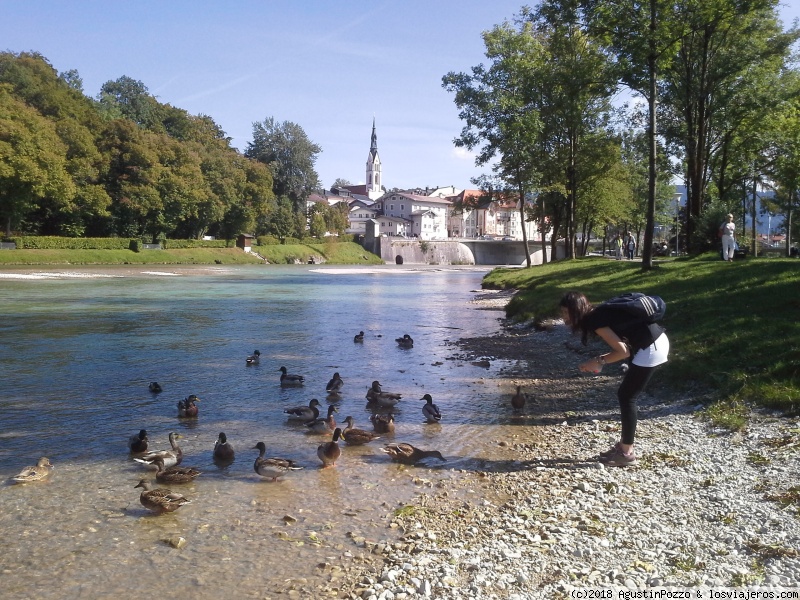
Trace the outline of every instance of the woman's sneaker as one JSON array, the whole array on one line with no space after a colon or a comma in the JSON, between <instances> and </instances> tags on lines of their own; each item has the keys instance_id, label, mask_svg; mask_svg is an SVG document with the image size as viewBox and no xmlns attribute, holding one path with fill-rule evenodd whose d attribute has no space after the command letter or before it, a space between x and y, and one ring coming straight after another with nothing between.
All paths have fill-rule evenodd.
<instances>
[{"instance_id":1,"label":"woman's sneaker","mask_svg":"<svg viewBox=\"0 0 800 600\"><path fill-rule=\"evenodd\" d=\"M615 454L618 450L619 442L611 447L607 451L599 453L599 457L601 461L605 460L609 458Z\"/></svg>"},{"instance_id":2,"label":"woman's sneaker","mask_svg":"<svg viewBox=\"0 0 800 600\"><path fill-rule=\"evenodd\" d=\"M634 465L638 462L632 449L630 453L623 452L619 446L614 446L612 454L600 457L600 462L608 466L616 466L621 467Z\"/></svg>"}]
</instances>

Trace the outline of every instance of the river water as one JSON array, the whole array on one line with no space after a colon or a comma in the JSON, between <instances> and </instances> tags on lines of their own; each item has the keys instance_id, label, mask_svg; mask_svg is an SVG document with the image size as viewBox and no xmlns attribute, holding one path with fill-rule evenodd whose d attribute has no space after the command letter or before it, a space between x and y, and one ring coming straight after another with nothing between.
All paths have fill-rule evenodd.
<instances>
[{"instance_id":1,"label":"river water","mask_svg":"<svg viewBox=\"0 0 800 600\"><path fill-rule=\"evenodd\" d=\"M107 598L135 593L174 594L178 585L195 598L219 597L268 598L290 589L309 590L330 578L331 567L362 552L352 537L385 538L388 514L423 491L428 482L453 478L484 455L488 442L477 443L487 426L504 424L508 391L491 382L493 369L459 359L453 340L497 332L502 312L483 310L472 302L487 268L340 268L281 266L146 268L4 269L0 274L0 366L3 384L0 406L0 533L5 544L0 563L3 597L50 598ZM396 432L362 447L344 447L336 467L322 469L315 448L328 438L287 421L284 410L316 398L327 408L325 385L335 370L345 381L337 419L352 415L358 427L371 429L364 393L373 380L404 396L395 409ZM136 482L152 473L127 455L127 439L144 427L153 449L167 448L169 431L182 434L183 464L204 471L194 483L170 486L193 501L173 514L153 516L141 506ZM432 459L413 469L394 464L378 449L383 441L404 441L443 452L446 464ZM257 441L265 441L268 455L294 459L305 468L275 482L262 480L253 470ZM15 485L7 479L42 456L48 456L57 469L47 481ZM212 463L212 448L221 430L237 450L235 462L223 468ZM430 393L445 415L441 424L423 424L421 396ZM198 419L177 419L176 402L193 393L200 398ZM280 366L306 377L303 388L280 388ZM415 340L414 349L400 349L394 340L408 332ZM245 360L256 348L262 353L259 366L247 366ZM158 380L164 391L156 396L147 390L149 382ZM180 550L165 542L181 537L187 542ZM363 329L365 342L355 345L353 335Z\"/></svg>"}]
</instances>

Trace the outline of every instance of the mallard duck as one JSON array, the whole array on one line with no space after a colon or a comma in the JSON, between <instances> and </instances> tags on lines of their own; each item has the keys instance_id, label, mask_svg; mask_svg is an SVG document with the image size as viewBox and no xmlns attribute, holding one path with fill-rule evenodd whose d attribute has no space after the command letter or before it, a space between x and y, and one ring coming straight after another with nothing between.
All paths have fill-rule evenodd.
<instances>
[{"instance_id":1,"label":"mallard duck","mask_svg":"<svg viewBox=\"0 0 800 600\"><path fill-rule=\"evenodd\" d=\"M191 503L191 501L179 493L163 488L151 489L150 484L147 480L141 479L135 488L143 488L140 498L141 504L147 509L155 513L160 514L172 512L185 505Z\"/></svg>"},{"instance_id":2,"label":"mallard duck","mask_svg":"<svg viewBox=\"0 0 800 600\"><path fill-rule=\"evenodd\" d=\"M414 341L409 334L405 334L403 337L397 338L395 340L401 348L413 348Z\"/></svg>"},{"instance_id":3,"label":"mallard duck","mask_svg":"<svg viewBox=\"0 0 800 600\"><path fill-rule=\"evenodd\" d=\"M183 400L177 402L178 412L178 418L194 418L198 416L199 412L198 408L195 404L201 400L196 395L192 394Z\"/></svg>"},{"instance_id":4,"label":"mallard duck","mask_svg":"<svg viewBox=\"0 0 800 600\"><path fill-rule=\"evenodd\" d=\"M192 467L178 466L174 466L167 468L164 467L164 462L162 458L157 458L152 461L158 469L155 476L157 481L161 483L189 483L202 473L200 471Z\"/></svg>"},{"instance_id":5,"label":"mallard duck","mask_svg":"<svg viewBox=\"0 0 800 600\"><path fill-rule=\"evenodd\" d=\"M42 480L49 476L54 468L47 457L41 457L35 466L28 466L23 469L16 475L11 478L13 481L22 483Z\"/></svg>"},{"instance_id":6,"label":"mallard duck","mask_svg":"<svg viewBox=\"0 0 800 600\"><path fill-rule=\"evenodd\" d=\"M213 457L215 461L226 462L232 461L234 458L234 448L227 440L226 434L224 432L220 432L217 440L215 443L213 453Z\"/></svg>"},{"instance_id":7,"label":"mallard duck","mask_svg":"<svg viewBox=\"0 0 800 600\"><path fill-rule=\"evenodd\" d=\"M426 394L420 399L426 401L426 404L423 406L422 411L423 415L428 423L436 423L441 420L442 416L437 405L434 404L430 394Z\"/></svg>"},{"instance_id":8,"label":"mallard duck","mask_svg":"<svg viewBox=\"0 0 800 600\"><path fill-rule=\"evenodd\" d=\"M177 466L182 461L183 455L182 451L178 445L176 440L182 439L181 435L173 431L169 435L169 441L171 446L171 450L156 451L150 452L139 458L134 458L135 461L148 465L152 467L155 459L160 458L163 460L165 467Z\"/></svg>"},{"instance_id":9,"label":"mallard duck","mask_svg":"<svg viewBox=\"0 0 800 600\"><path fill-rule=\"evenodd\" d=\"M146 452L148 447L148 439L146 430L142 429L139 433L130 437L129 440L128 445L130 453L137 454Z\"/></svg>"},{"instance_id":10,"label":"mallard duck","mask_svg":"<svg viewBox=\"0 0 800 600\"><path fill-rule=\"evenodd\" d=\"M309 430L316 433L327 433L336 429L336 423L334 413L339 411L338 410L335 405L330 405L327 412L327 416L323 418L319 417L305 423Z\"/></svg>"},{"instance_id":11,"label":"mallard duck","mask_svg":"<svg viewBox=\"0 0 800 600\"><path fill-rule=\"evenodd\" d=\"M372 414L370 418L374 429L378 433L393 433L395 428L393 414L389 413L390 414Z\"/></svg>"},{"instance_id":12,"label":"mallard duck","mask_svg":"<svg viewBox=\"0 0 800 600\"><path fill-rule=\"evenodd\" d=\"M338 444L339 439L342 437L342 428L336 428L333 433L332 440L319 445L317 451L317 455L323 464L323 468L334 466L341 454L341 450Z\"/></svg>"},{"instance_id":13,"label":"mallard duck","mask_svg":"<svg viewBox=\"0 0 800 600\"><path fill-rule=\"evenodd\" d=\"M377 381L373 381L372 385L365 396L370 404L382 406L392 406L398 402L401 398L401 394L382 391L380 383Z\"/></svg>"},{"instance_id":14,"label":"mallard duck","mask_svg":"<svg viewBox=\"0 0 800 600\"><path fill-rule=\"evenodd\" d=\"M319 410L320 402L316 399L312 399L307 406L299 406L284 410L284 413L288 414L288 420L300 420L307 422L315 419L319 417Z\"/></svg>"},{"instance_id":15,"label":"mallard duck","mask_svg":"<svg viewBox=\"0 0 800 600\"><path fill-rule=\"evenodd\" d=\"M379 438L379 434L354 427L354 420L352 416L349 416L343 421L349 425L342 432L344 441L348 445L362 445Z\"/></svg>"},{"instance_id":16,"label":"mallard duck","mask_svg":"<svg viewBox=\"0 0 800 600\"><path fill-rule=\"evenodd\" d=\"M246 364L249 365L258 365L260 361L260 352L259 350L255 350L252 355L248 356L246 360Z\"/></svg>"},{"instance_id":17,"label":"mallard duck","mask_svg":"<svg viewBox=\"0 0 800 600\"><path fill-rule=\"evenodd\" d=\"M259 449L259 454L254 463L254 471L261 476L269 478L273 481L276 481L278 477L282 476L292 471L304 468L299 466L292 460L281 458L264 458L266 451L266 447L264 442L258 442L252 449Z\"/></svg>"},{"instance_id":18,"label":"mallard duck","mask_svg":"<svg viewBox=\"0 0 800 600\"><path fill-rule=\"evenodd\" d=\"M158 382L150 382L149 387L149 391L152 393L157 394L162 392L162 388Z\"/></svg>"},{"instance_id":19,"label":"mallard duck","mask_svg":"<svg viewBox=\"0 0 800 600\"><path fill-rule=\"evenodd\" d=\"M354 343L363 343L364 339L364 333L365 332L361 331L359 333L354 336Z\"/></svg>"},{"instance_id":20,"label":"mallard duck","mask_svg":"<svg viewBox=\"0 0 800 600\"><path fill-rule=\"evenodd\" d=\"M422 450L408 443L400 443L396 444L390 444L380 449L389 455L394 461L406 464L413 464L427 457L436 457L442 461L446 461L439 451L433 450Z\"/></svg>"},{"instance_id":21,"label":"mallard duck","mask_svg":"<svg viewBox=\"0 0 800 600\"><path fill-rule=\"evenodd\" d=\"M516 411L520 411L524 408L527 398L525 394L521 390L521 386L516 386L516 393L512 396L511 401L512 408Z\"/></svg>"},{"instance_id":22,"label":"mallard duck","mask_svg":"<svg viewBox=\"0 0 800 600\"><path fill-rule=\"evenodd\" d=\"M278 370L282 372L280 379L281 386L285 387L302 386L304 383L304 376L300 375L292 374L288 374L286 367L282 367Z\"/></svg>"},{"instance_id":23,"label":"mallard duck","mask_svg":"<svg viewBox=\"0 0 800 600\"><path fill-rule=\"evenodd\" d=\"M344 383L338 372L335 372L330 380L326 386L326 391L331 395L336 395L340 394Z\"/></svg>"}]
</instances>

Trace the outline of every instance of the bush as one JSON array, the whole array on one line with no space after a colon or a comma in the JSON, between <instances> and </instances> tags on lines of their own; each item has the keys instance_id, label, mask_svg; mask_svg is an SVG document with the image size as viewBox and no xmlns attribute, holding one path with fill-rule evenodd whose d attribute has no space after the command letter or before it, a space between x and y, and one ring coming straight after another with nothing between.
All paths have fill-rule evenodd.
<instances>
[{"instance_id":1,"label":"bush","mask_svg":"<svg viewBox=\"0 0 800 600\"><path fill-rule=\"evenodd\" d=\"M257 245L261 246L280 245L280 240L273 236L269 235L263 236L257 236Z\"/></svg>"},{"instance_id":2,"label":"bush","mask_svg":"<svg viewBox=\"0 0 800 600\"><path fill-rule=\"evenodd\" d=\"M183 249L206 248L224 248L229 247L229 242L225 240L208 240L186 239L166 239L161 242L164 249Z\"/></svg>"},{"instance_id":3,"label":"bush","mask_svg":"<svg viewBox=\"0 0 800 600\"><path fill-rule=\"evenodd\" d=\"M52 236L19 236L11 238L9 241L16 243L17 249L63 250L87 249L94 250L126 250L130 248L131 240L128 238L76 238Z\"/></svg>"}]
</instances>

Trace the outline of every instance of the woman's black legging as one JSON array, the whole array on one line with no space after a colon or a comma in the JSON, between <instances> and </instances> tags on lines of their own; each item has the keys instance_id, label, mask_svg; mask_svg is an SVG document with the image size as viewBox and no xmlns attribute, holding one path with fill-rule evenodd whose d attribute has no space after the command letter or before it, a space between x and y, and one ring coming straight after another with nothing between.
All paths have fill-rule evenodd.
<instances>
[{"instance_id":1,"label":"woman's black legging","mask_svg":"<svg viewBox=\"0 0 800 600\"><path fill-rule=\"evenodd\" d=\"M637 427L638 409L636 401L639 395L646 387L656 367L644 367L631 364L617 392L620 406L622 427L621 440L622 444L633 444Z\"/></svg>"}]
</instances>

